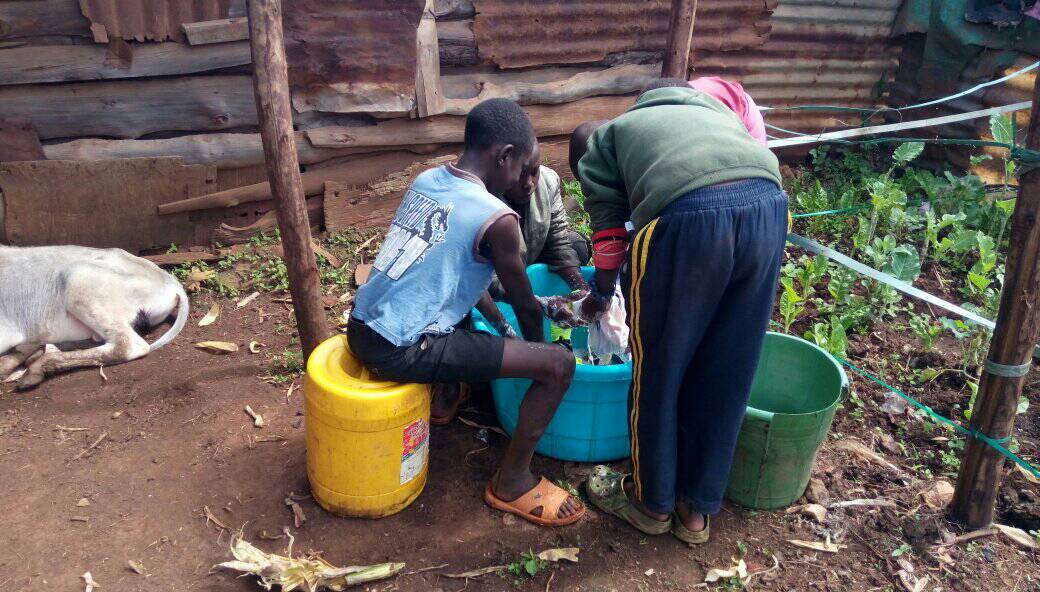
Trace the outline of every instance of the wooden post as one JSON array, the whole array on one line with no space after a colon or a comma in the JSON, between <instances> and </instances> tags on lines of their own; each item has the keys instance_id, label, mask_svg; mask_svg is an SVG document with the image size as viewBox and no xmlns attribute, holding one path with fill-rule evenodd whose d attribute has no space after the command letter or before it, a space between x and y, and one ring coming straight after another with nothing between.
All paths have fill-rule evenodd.
<instances>
[{"instance_id":1,"label":"wooden post","mask_svg":"<svg viewBox=\"0 0 1040 592\"><path fill-rule=\"evenodd\" d=\"M1040 213L1040 170L1034 170L1021 176L1019 194L1012 216L1005 276L999 311L987 358L998 364L1015 366L1030 362L1034 346L1040 334ZM978 439L969 438L962 463L951 508L951 517L971 528L986 527L992 522L995 501L1005 458L1001 454ZM972 413L972 424L982 433L995 440L1012 435L1018 401L1023 387L1024 377L1006 377L984 373ZM1026 148L1040 150L1040 77L1036 77L1031 116L1027 133Z\"/></svg>"},{"instance_id":2,"label":"wooden post","mask_svg":"<svg viewBox=\"0 0 1040 592\"><path fill-rule=\"evenodd\" d=\"M268 177L281 236L290 289L304 358L329 334L323 309L317 264L313 249L293 130L280 0L248 0L248 10L255 96Z\"/></svg>"},{"instance_id":3,"label":"wooden post","mask_svg":"<svg viewBox=\"0 0 1040 592\"><path fill-rule=\"evenodd\" d=\"M437 33L437 26L434 14L434 0L427 0L416 34L416 114L420 119L445 112L445 104L440 77L440 57Z\"/></svg>"},{"instance_id":4,"label":"wooden post","mask_svg":"<svg viewBox=\"0 0 1040 592\"><path fill-rule=\"evenodd\" d=\"M665 78L687 78L689 58L697 6L697 0L672 0L669 30L661 76Z\"/></svg>"}]
</instances>

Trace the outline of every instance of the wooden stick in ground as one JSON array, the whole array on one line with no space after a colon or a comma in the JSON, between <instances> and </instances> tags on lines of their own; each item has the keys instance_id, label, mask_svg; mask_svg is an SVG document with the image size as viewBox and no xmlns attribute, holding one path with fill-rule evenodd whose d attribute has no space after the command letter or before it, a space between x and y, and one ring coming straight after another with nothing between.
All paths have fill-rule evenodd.
<instances>
[{"instance_id":1,"label":"wooden stick in ground","mask_svg":"<svg viewBox=\"0 0 1040 592\"><path fill-rule=\"evenodd\" d=\"M687 75L690 52L697 5L697 0L671 0L671 12L668 35L661 75L665 78L680 78L685 79Z\"/></svg>"},{"instance_id":2,"label":"wooden stick in ground","mask_svg":"<svg viewBox=\"0 0 1040 592\"><path fill-rule=\"evenodd\" d=\"M292 118L282 26L281 0L248 0L248 8L254 87L266 165L279 226L290 287L304 358L329 334L322 305L317 264L311 245L311 236L292 126Z\"/></svg>"},{"instance_id":3,"label":"wooden stick in ground","mask_svg":"<svg viewBox=\"0 0 1040 592\"><path fill-rule=\"evenodd\" d=\"M1040 334L1040 225L1040 170L1035 169L1021 176L1019 195L1012 215L1003 291L998 315L987 358L997 364L1016 366L1030 362L1034 345ZM951 517L971 528L981 528L991 524L1000 475L1005 463L1004 456L981 440L969 438L964 455L951 508ZM972 412L972 424L983 434L996 440L1012 435L1018 403L1025 377L997 376L988 372L983 375ZM1040 87L1040 76L1034 88L1031 120L1027 131L1026 148L1040 150Z\"/></svg>"}]
</instances>

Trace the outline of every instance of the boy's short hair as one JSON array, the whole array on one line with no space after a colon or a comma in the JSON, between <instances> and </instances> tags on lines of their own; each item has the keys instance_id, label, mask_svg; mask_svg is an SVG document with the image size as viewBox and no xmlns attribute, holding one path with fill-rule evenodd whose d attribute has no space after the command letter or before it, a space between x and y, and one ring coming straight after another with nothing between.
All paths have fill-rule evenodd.
<instances>
[{"instance_id":1,"label":"boy's short hair","mask_svg":"<svg viewBox=\"0 0 1040 592\"><path fill-rule=\"evenodd\" d=\"M493 98L481 102L470 111L466 119L464 137L465 146L484 149L497 145L512 144L520 154L528 154L533 147L535 140L535 131L528 117L516 102L502 98Z\"/></svg>"},{"instance_id":2,"label":"boy's short hair","mask_svg":"<svg viewBox=\"0 0 1040 592\"><path fill-rule=\"evenodd\" d=\"M689 88L689 83L687 80L680 78L659 78L648 83L643 89L640 94L641 95L647 92L661 88L670 88L674 87L685 88Z\"/></svg>"},{"instance_id":3,"label":"boy's short hair","mask_svg":"<svg viewBox=\"0 0 1040 592\"><path fill-rule=\"evenodd\" d=\"M582 123L572 132L569 142L569 152L568 156L569 164L572 173L576 179L580 179L578 172L578 163L587 151L588 141L597 128L608 122L608 120L595 120Z\"/></svg>"}]
</instances>

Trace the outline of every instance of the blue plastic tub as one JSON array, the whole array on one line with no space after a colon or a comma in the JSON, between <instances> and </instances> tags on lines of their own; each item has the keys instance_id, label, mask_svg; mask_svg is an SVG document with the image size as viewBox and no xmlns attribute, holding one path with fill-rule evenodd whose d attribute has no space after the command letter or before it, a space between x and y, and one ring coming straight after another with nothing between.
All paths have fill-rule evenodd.
<instances>
[{"instance_id":1,"label":"blue plastic tub","mask_svg":"<svg viewBox=\"0 0 1040 592\"><path fill-rule=\"evenodd\" d=\"M537 453L561 460L584 462L603 462L621 459L629 456L629 435L627 421L627 400L632 367L629 363L606 366L578 365L573 381L555 415L536 448ZM507 433L512 434L517 422L520 404L531 381L519 379L498 379L491 386L499 420ZM543 264L536 264L527 270L534 292L541 296L568 294L569 289L565 282ZM572 332L572 344L576 350L587 349L587 329L579 328ZM498 303L505 318L519 334L520 330L511 306L504 303ZM492 333L496 333L475 309L474 318L477 329ZM594 268L589 267L582 270L588 279ZM549 321L545 320L545 335L549 336Z\"/></svg>"}]
</instances>

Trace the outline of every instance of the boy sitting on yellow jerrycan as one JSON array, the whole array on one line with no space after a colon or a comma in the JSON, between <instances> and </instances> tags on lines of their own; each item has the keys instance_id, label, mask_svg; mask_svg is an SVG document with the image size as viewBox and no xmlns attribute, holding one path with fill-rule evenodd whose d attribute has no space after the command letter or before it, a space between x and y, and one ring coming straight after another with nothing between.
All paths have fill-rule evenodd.
<instances>
[{"instance_id":1,"label":"boy sitting on yellow jerrycan","mask_svg":"<svg viewBox=\"0 0 1040 592\"><path fill-rule=\"evenodd\" d=\"M562 347L545 343L542 308L534 296L520 253L521 237L517 214L499 198L520 183L521 171L536 149L537 141L531 122L516 103L503 99L491 99L478 104L467 116L464 135L464 151L458 162L426 171L414 180L398 209L366 283L358 291L346 332L350 349L377 378L398 382L427 384L489 381L499 378L525 378L533 381L521 405L518 423L499 466L484 491L484 501L493 508L517 515L537 525L560 526L574 523L586 513L582 503L543 477L534 476L529 468L535 448L571 382L576 364L572 353ZM502 337L474 331L464 325L468 315L486 291L495 272L515 312L524 340L499 327Z\"/></svg>"}]
</instances>

